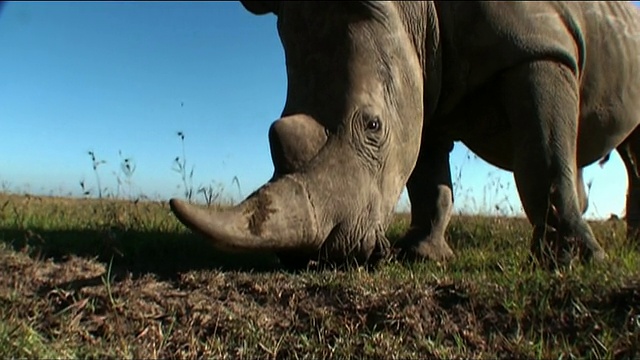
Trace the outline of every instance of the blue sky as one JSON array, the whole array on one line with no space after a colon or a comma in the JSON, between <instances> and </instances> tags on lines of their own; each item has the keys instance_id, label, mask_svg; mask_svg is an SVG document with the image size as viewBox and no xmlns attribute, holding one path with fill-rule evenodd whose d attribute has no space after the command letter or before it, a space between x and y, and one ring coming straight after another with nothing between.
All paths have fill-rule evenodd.
<instances>
[{"instance_id":1,"label":"blue sky","mask_svg":"<svg viewBox=\"0 0 640 360\"><path fill-rule=\"evenodd\" d=\"M269 125L279 116L285 101L286 79L283 52L275 26L276 16L253 16L237 2L7 2L0 14L0 67L3 71L0 83L0 178L3 187L13 191L56 195L81 194L80 180L95 191L96 180L87 151L92 150L104 163L97 168L103 187L115 194L117 187L116 175L120 170L120 155L133 159L136 169L132 177L131 193L164 199L182 194L180 174L172 170L173 159L183 154L177 131L184 131L187 166L194 165L193 186L212 185L225 189L227 195L238 201L270 178L272 171L267 135ZM511 174L497 169L473 157L463 145L457 143L451 157L457 210L467 212L487 211L496 215L495 207L519 213L521 208ZM589 217L603 217L623 212L627 182L623 164L615 153L603 170L597 164L587 168L585 180L592 183ZM403 195L399 207L408 208L408 199ZM234 176L239 179L240 192L233 182ZM129 188L123 188L120 195L128 195Z\"/></svg>"}]
</instances>

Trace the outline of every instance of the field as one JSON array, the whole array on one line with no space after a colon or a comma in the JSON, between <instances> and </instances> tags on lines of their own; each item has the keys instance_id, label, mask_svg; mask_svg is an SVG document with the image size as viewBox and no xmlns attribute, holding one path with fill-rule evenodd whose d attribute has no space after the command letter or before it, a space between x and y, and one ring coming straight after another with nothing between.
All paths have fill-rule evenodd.
<instances>
[{"instance_id":1,"label":"field","mask_svg":"<svg viewBox=\"0 0 640 360\"><path fill-rule=\"evenodd\" d=\"M530 227L523 218L454 217L448 235L457 257L452 262L411 264L388 262L373 270L354 268L347 271L314 270L292 273L281 270L276 259L269 254L227 255L214 250L203 240L187 231L172 215L166 203L155 202L51 198L0 194L0 358L242 358L251 359L342 358L638 358L640 354L640 253L625 241L623 222L615 219L591 224L610 257L604 264L576 265L564 272L547 272L531 266L527 260ZM396 240L407 226L407 216L399 214L387 234Z\"/></svg>"}]
</instances>

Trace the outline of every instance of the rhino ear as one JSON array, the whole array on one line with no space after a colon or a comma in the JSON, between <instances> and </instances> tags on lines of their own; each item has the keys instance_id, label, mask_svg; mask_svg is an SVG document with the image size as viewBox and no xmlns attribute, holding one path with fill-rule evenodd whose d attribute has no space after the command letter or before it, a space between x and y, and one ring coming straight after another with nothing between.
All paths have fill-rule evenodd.
<instances>
[{"instance_id":1,"label":"rhino ear","mask_svg":"<svg viewBox=\"0 0 640 360\"><path fill-rule=\"evenodd\" d=\"M241 1L242 5L250 12L256 15L261 15L269 13L273 13L277 15L279 10L280 2L278 1Z\"/></svg>"}]
</instances>

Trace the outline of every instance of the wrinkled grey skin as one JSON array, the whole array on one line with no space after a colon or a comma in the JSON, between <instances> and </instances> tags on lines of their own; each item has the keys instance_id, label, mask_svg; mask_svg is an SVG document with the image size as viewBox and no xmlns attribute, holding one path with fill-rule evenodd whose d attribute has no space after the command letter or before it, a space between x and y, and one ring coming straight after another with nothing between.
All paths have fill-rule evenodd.
<instances>
[{"instance_id":1,"label":"wrinkled grey skin","mask_svg":"<svg viewBox=\"0 0 640 360\"><path fill-rule=\"evenodd\" d=\"M605 253L582 216L587 205L581 168L595 162L616 148L625 163L629 178L627 214L629 236L635 236L640 224L640 179L635 162L640 150L640 15L632 4L608 2L259 2L242 2L253 14L275 13L278 17L278 29L285 52L288 80L287 100L280 120L274 122L269 134L275 170L273 179L233 209L211 213L173 199L170 204L177 217L191 229L210 238L217 247L233 250L265 250L278 252L286 265L302 266L313 257L339 263L355 260L359 263L384 255L390 246L383 234L403 186L407 186L412 208L411 228L398 245L405 259L446 259L454 254L443 237L453 208L449 155L454 141L460 141L489 163L513 173L525 212L533 227L532 252L538 259L568 262L576 253L583 259L605 259Z\"/></svg>"}]
</instances>

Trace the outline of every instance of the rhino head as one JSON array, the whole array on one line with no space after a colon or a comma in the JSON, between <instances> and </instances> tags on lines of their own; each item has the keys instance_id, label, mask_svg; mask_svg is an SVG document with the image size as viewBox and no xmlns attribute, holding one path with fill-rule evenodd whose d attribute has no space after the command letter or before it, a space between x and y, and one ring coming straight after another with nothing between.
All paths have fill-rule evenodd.
<instances>
[{"instance_id":1,"label":"rhino head","mask_svg":"<svg viewBox=\"0 0 640 360\"><path fill-rule=\"evenodd\" d=\"M294 158L297 144L304 158L303 164L294 166L288 171L278 172L278 163L274 177L237 206L222 210L210 211L174 199L170 201L172 212L190 229L208 238L217 248L239 251L268 251L297 254L301 257L316 257L334 263L356 262L362 263L370 259L374 251L389 248L384 234L396 203L417 159L423 120L423 72L419 55L401 16L392 3L364 2L295 2L243 1L244 8L256 15L272 13L278 17L277 28L285 51L288 85L286 102L279 122L295 120L324 130L292 134L293 138L279 139L289 144L288 150ZM310 138L317 133L322 133L322 139Z\"/></svg>"}]
</instances>

